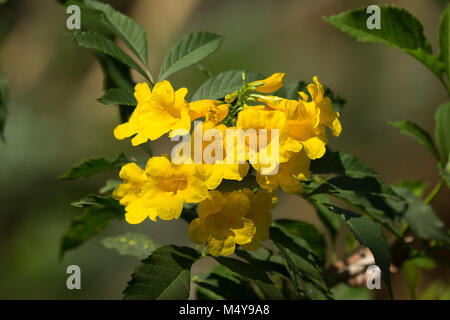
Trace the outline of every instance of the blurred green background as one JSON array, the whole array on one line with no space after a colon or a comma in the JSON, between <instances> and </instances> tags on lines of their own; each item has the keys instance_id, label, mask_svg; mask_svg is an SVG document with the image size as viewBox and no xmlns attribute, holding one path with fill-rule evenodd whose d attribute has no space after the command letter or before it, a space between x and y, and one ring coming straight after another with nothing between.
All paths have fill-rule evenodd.
<instances>
[{"instance_id":1,"label":"blurred green background","mask_svg":"<svg viewBox=\"0 0 450 320\"><path fill-rule=\"evenodd\" d=\"M104 174L75 181L59 181L56 177L81 159L96 156L112 156L122 151L131 150L129 141L116 141L111 133L119 121L117 109L99 104L96 100L102 93L102 72L93 56L64 35L67 17L64 7L54 0L11 0L0 8L0 68L10 83L9 113L5 130L6 142L0 146L0 299L96 299L119 298L137 261L104 248L100 242L104 237L130 231L144 232L160 243L190 244L187 237L187 226L183 221L154 223L149 220L137 226L114 222L105 232L89 241L79 249L69 252L61 262L57 262L58 242L69 222L80 211L68 205L89 193L98 192L106 178L113 177L118 173ZM231 69L244 69L263 73L286 72L286 82L301 80L311 81L314 75L348 101L342 116L343 134L337 139L330 139L330 147L354 154L383 174L385 180L390 183L406 179L421 179L433 186L439 179L433 158L424 148L387 125L388 121L410 119L429 131L434 131L433 114L439 104L447 99L445 91L435 77L415 59L395 49L377 44L361 44L325 22L320 17L375 3L359 0L284 1L192 0L116 0L112 4L138 21L148 33L151 68L156 76L164 56L174 43L189 32L203 30L222 34L227 37L222 49L202 63L214 74ZM444 0L404 0L400 1L377 1L376 4L393 3L409 10L423 23L426 35L436 53L439 16L448 2ZM309 205L301 199L290 196L282 196L273 218L288 217L313 222L322 230ZM419 298L432 286L436 292L449 285L449 268L439 263L437 268L424 274L419 290ZM198 69L192 67L170 78L175 87L187 86L191 95L206 78ZM82 290L67 290L66 285L66 267L72 264L80 265L82 274ZM450 192L445 188L433 202L434 209L449 226ZM403 275L394 274L393 287L397 298L409 299ZM207 259L195 266L195 271L202 270L212 262ZM340 255L345 238L342 234L335 245ZM386 298L384 291L372 292L375 298ZM155 145L156 152L163 150L163 146ZM347 292L341 291L341 297L348 298ZM143 79L134 74L136 82Z\"/></svg>"}]
</instances>

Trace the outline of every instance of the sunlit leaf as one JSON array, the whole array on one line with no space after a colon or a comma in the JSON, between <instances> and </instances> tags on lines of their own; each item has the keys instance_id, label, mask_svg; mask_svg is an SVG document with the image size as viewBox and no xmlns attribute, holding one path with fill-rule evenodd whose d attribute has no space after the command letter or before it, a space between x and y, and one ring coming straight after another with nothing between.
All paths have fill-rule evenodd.
<instances>
[{"instance_id":1,"label":"sunlit leaf","mask_svg":"<svg viewBox=\"0 0 450 320\"><path fill-rule=\"evenodd\" d=\"M163 62L158 79L160 81L165 79L172 74L187 67L197 63L218 50L221 47L224 37L215 33L205 32L196 32L190 34L178 42L169 52L166 56Z\"/></svg>"},{"instance_id":2,"label":"sunlit leaf","mask_svg":"<svg viewBox=\"0 0 450 320\"><path fill-rule=\"evenodd\" d=\"M342 31L347 33L358 40L365 42L377 42L396 47L410 54L427 66L433 73L440 77L444 67L437 57L432 54L430 45L423 33L423 27L418 19L404 9L393 6L380 6L381 29L369 29L366 24L369 16L366 12L366 7L341 13L330 17L324 17L324 19Z\"/></svg>"}]
</instances>

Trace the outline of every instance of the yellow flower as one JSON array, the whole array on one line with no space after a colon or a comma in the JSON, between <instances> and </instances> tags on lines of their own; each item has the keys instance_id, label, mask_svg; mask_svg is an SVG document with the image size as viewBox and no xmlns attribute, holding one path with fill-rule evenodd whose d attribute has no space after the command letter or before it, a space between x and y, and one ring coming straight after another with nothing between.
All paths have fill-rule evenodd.
<instances>
[{"instance_id":1,"label":"yellow flower","mask_svg":"<svg viewBox=\"0 0 450 320\"><path fill-rule=\"evenodd\" d=\"M147 217L156 222L156 217L166 220L176 219L180 216L184 203L197 203L203 200L209 196L208 189L214 189L219 185L222 179L213 174L208 166L187 164L176 165L172 163L165 157L153 157L148 160L145 171L141 169L134 163L130 163L123 166L120 172L120 178L125 181L114 190L113 195L116 199L120 200L120 204L125 205L126 215L126 221L131 224L137 224L142 222Z\"/></svg>"},{"instance_id":2,"label":"yellow flower","mask_svg":"<svg viewBox=\"0 0 450 320\"><path fill-rule=\"evenodd\" d=\"M278 172L274 175L262 175L258 172L256 176L257 182L261 188L273 191L280 187L285 193L296 194L303 192L303 188L300 181L308 179L310 174L309 169L310 161L305 152L301 151L293 154L287 162L281 163Z\"/></svg>"},{"instance_id":3,"label":"yellow flower","mask_svg":"<svg viewBox=\"0 0 450 320\"><path fill-rule=\"evenodd\" d=\"M314 84L308 84L307 88L312 98L316 105L320 110L320 124L330 128L333 136L339 136L342 130L341 124L339 120L339 113L333 110L332 105L330 98L324 96L324 89L318 80L316 76L313 78ZM305 93L301 92L300 95L300 99L308 103L309 97Z\"/></svg>"},{"instance_id":4,"label":"yellow flower","mask_svg":"<svg viewBox=\"0 0 450 320\"><path fill-rule=\"evenodd\" d=\"M255 86L255 91L262 93L271 93L276 91L282 87L283 85L283 79L285 75L284 73L276 73L271 76L263 80L261 80L255 81L250 83L250 86Z\"/></svg>"},{"instance_id":5,"label":"yellow flower","mask_svg":"<svg viewBox=\"0 0 450 320\"><path fill-rule=\"evenodd\" d=\"M229 108L229 104L221 104L218 101L205 99L206 100L200 100L193 102L189 103L189 110L191 121L195 120L199 118L205 117L205 121L214 124L218 123L225 119L228 114Z\"/></svg>"},{"instance_id":6,"label":"yellow flower","mask_svg":"<svg viewBox=\"0 0 450 320\"><path fill-rule=\"evenodd\" d=\"M264 190L255 194L247 189L242 191L247 194L251 203L250 209L245 217L253 221L256 227L256 231L250 243L240 246L245 250L256 250L260 247L260 243L269 239L269 229L272 223L272 215L269 209L273 209L276 203L276 197L270 192Z\"/></svg>"},{"instance_id":7,"label":"yellow flower","mask_svg":"<svg viewBox=\"0 0 450 320\"><path fill-rule=\"evenodd\" d=\"M326 132L324 127L319 125L320 123L320 111L314 102L308 102L288 100L292 103L286 103L286 107L285 111L287 119L289 136L302 145L309 159L314 159L321 158L325 153L326 149L325 146L327 142Z\"/></svg>"},{"instance_id":8,"label":"yellow flower","mask_svg":"<svg viewBox=\"0 0 450 320\"><path fill-rule=\"evenodd\" d=\"M181 129L190 130L191 122L189 114L189 106L185 98L187 91L186 87L175 91L169 82L165 80L155 84L152 92L146 83L140 83L135 86L135 96L137 100L137 106L130 118L127 122L116 127L114 131L115 137L120 140L136 134L132 141L133 146L141 144L149 140L155 140L170 131L170 137L174 129Z\"/></svg>"},{"instance_id":9,"label":"yellow flower","mask_svg":"<svg viewBox=\"0 0 450 320\"><path fill-rule=\"evenodd\" d=\"M250 244L255 233L255 225L253 221L244 216L249 212L251 206L249 198L245 193L237 191L226 193L221 193L217 191L210 191L210 197L202 201L198 207L198 217L191 222L188 231L188 235L193 242L197 244L207 243L207 248L212 256L227 255L234 253L236 244Z\"/></svg>"},{"instance_id":10,"label":"yellow flower","mask_svg":"<svg viewBox=\"0 0 450 320\"><path fill-rule=\"evenodd\" d=\"M245 106L243 110L239 112L236 127L245 131L250 130L255 130L257 137L257 142L256 146L257 150L251 149L250 141L247 137L246 142L246 155L248 150L252 151L256 154L258 163L263 162L263 157L267 156L268 158L273 159L272 151L277 153L276 146L271 144L273 139L271 130L277 130L278 134L278 162L285 162L289 159L290 155L289 151L295 152L300 151L302 147L296 141L289 137L286 117L285 113L279 110L275 110L269 109L264 106ZM261 132L260 129L266 130L266 137L260 137ZM252 165L256 165L253 161Z\"/></svg>"}]
</instances>

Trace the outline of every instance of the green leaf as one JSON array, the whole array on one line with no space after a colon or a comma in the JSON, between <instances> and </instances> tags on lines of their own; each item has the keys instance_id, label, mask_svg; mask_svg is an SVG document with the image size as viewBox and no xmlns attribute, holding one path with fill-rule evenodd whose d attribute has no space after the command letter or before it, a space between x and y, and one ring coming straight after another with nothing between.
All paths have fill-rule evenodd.
<instances>
[{"instance_id":1,"label":"green leaf","mask_svg":"<svg viewBox=\"0 0 450 320\"><path fill-rule=\"evenodd\" d=\"M297 289L302 292L311 299L329 299L330 297L326 282L322 275L321 260L310 248L306 241L300 238L294 236L288 232L279 228L279 227L272 226L270 229L270 239L274 242L285 262L286 267Z\"/></svg>"},{"instance_id":2,"label":"green leaf","mask_svg":"<svg viewBox=\"0 0 450 320\"><path fill-rule=\"evenodd\" d=\"M345 176L338 176L338 177L330 179L318 186L313 186L313 191L309 191L309 197L324 194L329 194L352 205L361 210L379 222L389 226L390 228L395 229L393 223L399 216L399 212L403 210L405 206L404 200L392 191L390 187L378 180L371 177L359 179L352 178Z\"/></svg>"},{"instance_id":3,"label":"green leaf","mask_svg":"<svg viewBox=\"0 0 450 320\"><path fill-rule=\"evenodd\" d=\"M104 89L121 88L129 91L133 91L134 84L131 78L130 69L129 67L118 60L106 55L97 52L96 56L102 68L104 75ZM135 109L133 107L120 105L119 109L122 122L128 121L129 117Z\"/></svg>"},{"instance_id":4,"label":"green leaf","mask_svg":"<svg viewBox=\"0 0 450 320\"><path fill-rule=\"evenodd\" d=\"M348 226L354 235L360 243L370 249L374 257L376 265L381 269L383 275L383 279L387 286L391 296L393 298L390 277L390 270L391 256L388 244L381 230L376 223L369 218L335 206L330 204L324 204L331 211L337 214Z\"/></svg>"},{"instance_id":5,"label":"green leaf","mask_svg":"<svg viewBox=\"0 0 450 320\"><path fill-rule=\"evenodd\" d=\"M128 162L127 157L122 153L113 159L109 160L102 157L100 158L94 158L82 161L78 164L70 169L65 173L58 178L63 180L71 179L75 179L81 177L88 177L95 174L108 171L114 170L119 168L123 165Z\"/></svg>"},{"instance_id":6,"label":"green leaf","mask_svg":"<svg viewBox=\"0 0 450 320\"><path fill-rule=\"evenodd\" d=\"M242 73L246 72L246 82L252 82L258 80L264 79L263 75L253 72L239 71L233 70L235 71L226 71L208 79L208 80L204 82L193 96L192 101L204 99L218 99L222 98L231 93L241 88L242 84Z\"/></svg>"},{"instance_id":7,"label":"green leaf","mask_svg":"<svg viewBox=\"0 0 450 320\"><path fill-rule=\"evenodd\" d=\"M440 105L437 110L435 114L435 123L436 121L435 134L436 140L441 152L443 159L443 164L444 166L449 162L450 146L450 101L448 101Z\"/></svg>"},{"instance_id":8,"label":"green leaf","mask_svg":"<svg viewBox=\"0 0 450 320\"><path fill-rule=\"evenodd\" d=\"M123 219L125 214L124 208L120 205L118 201L110 197L102 197L93 195L83 199L76 203L77 206L85 208L79 216L75 217L62 237L60 244L59 259L61 259L66 251L79 247L83 243L90 238L96 235L105 229L111 220L119 219Z\"/></svg>"},{"instance_id":9,"label":"green leaf","mask_svg":"<svg viewBox=\"0 0 450 320\"><path fill-rule=\"evenodd\" d=\"M129 17L113 9L110 5L91 0L85 0L85 3L92 8L101 11L104 15L111 28L115 33L133 52L140 60L148 71L148 50L146 34L144 30L139 24ZM147 77L147 74L143 74Z\"/></svg>"},{"instance_id":10,"label":"green leaf","mask_svg":"<svg viewBox=\"0 0 450 320\"><path fill-rule=\"evenodd\" d=\"M439 43L440 59L444 66L445 71L448 79L450 79L450 45L449 47L450 39L450 5L447 6L442 15L439 30Z\"/></svg>"},{"instance_id":11,"label":"green leaf","mask_svg":"<svg viewBox=\"0 0 450 320\"><path fill-rule=\"evenodd\" d=\"M158 79L160 81L165 79L174 73L199 62L216 51L221 47L224 37L215 33L203 32L196 32L190 34L178 42L169 52L166 56L163 62Z\"/></svg>"},{"instance_id":12,"label":"green leaf","mask_svg":"<svg viewBox=\"0 0 450 320\"><path fill-rule=\"evenodd\" d=\"M438 161L440 160L439 153L435 146L433 141L428 132L421 128L417 125L409 121L400 121L396 122L388 122L390 126L399 129L401 133L410 137L414 139L421 144L427 148Z\"/></svg>"},{"instance_id":13,"label":"green leaf","mask_svg":"<svg viewBox=\"0 0 450 320\"><path fill-rule=\"evenodd\" d=\"M284 86L274 93L274 95L288 99L294 100L298 100L299 96L298 92L303 90L311 99L311 97L307 88L308 83L304 81L300 81L291 83ZM335 111L342 112L343 108L346 104L346 100L342 98L338 95L335 95L331 89L325 86L324 85L325 92L325 96L330 98L332 102L333 108Z\"/></svg>"},{"instance_id":14,"label":"green leaf","mask_svg":"<svg viewBox=\"0 0 450 320\"><path fill-rule=\"evenodd\" d=\"M312 201L308 199L311 204L315 207L318 215L321 221L328 230L330 234L332 240L334 240L340 228L341 223L339 218L325 206L321 202L329 203L330 199L325 195L319 194L311 197Z\"/></svg>"},{"instance_id":15,"label":"green leaf","mask_svg":"<svg viewBox=\"0 0 450 320\"><path fill-rule=\"evenodd\" d=\"M217 262L243 277L253 280L259 288L263 294L265 299L271 299L269 300L279 299L283 299L283 294L273 283L266 272L257 265L253 265L243 261L231 258L225 257L214 257Z\"/></svg>"},{"instance_id":16,"label":"green leaf","mask_svg":"<svg viewBox=\"0 0 450 320\"><path fill-rule=\"evenodd\" d=\"M394 187L397 193L403 197L407 202L408 206L403 217L410 227L411 229L419 238L429 240L439 240L448 241L449 238L444 224L436 214L430 205L426 204L419 198L418 198L407 189L399 187Z\"/></svg>"},{"instance_id":17,"label":"green leaf","mask_svg":"<svg viewBox=\"0 0 450 320\"><path fill-rule=\"evenodd\" d=\"M423 196L429 184L421 181L413 180L406 180L404 181L398 182L394 185L396 186L408 189L409 191L419 198Z\"/></svg>"},{"instance_id":18,"label":"green leaf","mask_svg":"<svg viewBox=\"0 0 450 320\"><path fill-rule=\"evenodd\" d=\"M6 120L7 113L8 93L8 84L7 80L3 77L1 73L0 74L0 136L3 140L5 139L4 134L4 128Z\"/></svg>"},{"instance_id":19,"label":"green leaf","mask_svg":"<svg viewBox=\"0 0 450 320\"><path fill-rule=\"evenodd\" d=\"M84 32L81 32L68 35L80 45L89 49L95 50L102 53L110 56L120 61L129 67L137 71L146 77L148 76L145 71L128 55L113 41L109 39L102 35L92 31L88 31Z\"/></svg>"},{"instance_id":20,"label":"green leaf","mask_svg":"<svg viewBox=\"0 0 450 320\"><path fill-rule=\"evenodd\" d=\"M430 43L426 40L423 31L423 27L418 19L406 10L393 6L380 6L381 29L368 29L366 23L369 16L366 12L366 7L345 12L329 17L324 17L324 19L342 31L347 33L359 41L366 42L378 42L398 48L413 56L424 64L435 74L440 77L443 69L443 65L436 56L432 55Z\"/></svg>"},{"instance_id":21,"label":"green leaf","mask_svg":"<svg viewBox=\"0 0 450 320\"><path fill-rule=\"evenodd\" d=\"M105 184L99 191L101 194L105 194L114 190L118 185L122 183L122 181L117 179L108 179Z\"/></svg>"},{"instance_id":22,"label":"green leaf","mask_svg":"<svg viewBox=\"0 0 450 320\"><path fill-rule=\"evenodd\" d=\"M199 252L191 248L172 245L166 245L154 251L149 257L145 259L136 267L126 288L123 293L123 299L156 300L182 300L189 298L190 286L190 271L191 267L201 256Z\"/></svg>"},{"instance_id":23,"label":"green leaf","mask_svg":"<svg viewBox=\"0 0 450 320\"><path fill-rule=\"evenodd\" d=\"M227 300L255 300L260 299L251 286L250 281L237 273L222 265L218 265L205 274L194 276L192 280L198 285L197 290L197 299L204 300Z\"/></svg>"},{"instance_id":24,"label":"green leaf","mask_svg":"<svg viewBox=\"0 0 450 320\"><path fill-rule=\"evenodd\" d=\"M416 289L419 282L421 270L420 269L430 270L435 267L435 263L431 258L427 257L417 257L410 259L406 260L402 265L402 274L406 277L408 288L410 295L411 299L416 300Z\"/></svg>"},{"instance_id":25,"label":"green leaf","mask_svg":"<svg viewBox=\"0 0 450 320\"><path fill-rule=\"evenodd\" d=\"M381 176L370 167L356 157L350 154L341 151L339 152L333 152L328 148L325 155L321 158L311 161L310 171L314 174L331 174L346 175L350 177L357 178L363 178L368 176L375 177Z\"/></svg>"},{"instance_id":26,"label":"green leaf","mask_svg":"<svg viewBox=\"0 0 450 320\"><path fill-rule=\"evenodd\" d=\"M113 237L108 237L102 240L102 244L109 249L113 249L117 251L122 255L134 256L140 259L147 257L155 250L159 247L148 235L139 233L127 232L125 234Z\"/></svg>"},{"instance_id":27,"label":"green leaf","mask_svg":"<svg viewBox=\"0 0 450 320\"><path fill-rule=\"evenodd\" d=\"M133 94L133 92L125 89L117 88L111 88L113 89L108 89L103 96L97 99L100 103L107 105L119 105L136 106L137 102Z\"/></svg>"},{"instance_id":28,"label":"green leaf","mask_svg":"<svg viewBox=\"0 0 450 320\"><path fill-rule=\"evenodd\" d=\"M273 225L278 227L289 235L295 238L300 238L306 241L310 250L313 252L324 261L325 257L326 242L323 236L317 229L313 224L308 223L300 221L296 221L287 219L278 219L273 222Z\"/></svg>"}]
</instances>

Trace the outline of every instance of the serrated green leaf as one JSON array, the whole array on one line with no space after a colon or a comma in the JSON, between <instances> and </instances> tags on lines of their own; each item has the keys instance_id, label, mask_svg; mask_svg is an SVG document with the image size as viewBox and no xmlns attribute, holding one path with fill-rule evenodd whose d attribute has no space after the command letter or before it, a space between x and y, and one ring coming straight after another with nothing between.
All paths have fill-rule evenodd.
<instances>
[{"instance_id":1,"label":"serrated green leaf","mask_svg":"<svg viewBox=\"0 0 450 320\"><path fill-rule=\"evenodd\" d=\"M390 271L391 255L389 250L389 246L384 236L382 231L374 221L366 217L330 204L324 204L331 211L337 214L348 226L354 235L360 243L370 249L377 265L381 270L383 275L383 279L388 287L391 296L393 298L390 277Z\"/></svg>"},{"instance_id":2,"label":"serrated green leaf","mask_svg":"<svg viewBox=\"0 0 450 320\"><path fill-rule=\"evenodd\" d=\"M139 24L129 17L113 9L110 5L91 0L85 0L86 4L93 9L101 11L104 15L111 28L115 33L133 52L140 60L148 71L148 47L146 34L144 30ZM149 76L145 72L144 76Z\"/></svg>"},{"instance_id":3,"label":"serrated green leaf","mask_svg":"<svg viewBox=\"0 0 450 320\"><path fill-rule=\"evenodd\" d=\"M199 62L216 51L221 47L224 37L215 33L203 32L195 32L190 34L178 42L168 53L163 61L158 80L160 81L165 79L174 73L194 64Z\"/></svg>"},{"instance_id":4,"label":"serrated green leaf","mask_svg":"<svg viewBox=\"0 0 450 320\"><path fill-rule=\"evenodd\" d=\"M190 272L191 266L202 256L199 252L191 248L172 245L166 245L154 251L149 257L145 259L136 267L126 288L123 293L123 299L156 300L182 300L189 298L190 286Z\"/></svg>"},{"instance_id":5,"label":"serrated green leaf","mask_svg":"<svg viewBox=\"0 0 450 320\"><path fill-rule=\"evenodd\" d=\"M438 161L440 160L439 152L436 148L432 139L428 132L421 128L417 125L409 121L400 121L396 122L388 122L389 125L400 130L399 132L412 138L427 148Z\"/></svg>"},{"instance_id":6,"label":"serrated green leaf","mask_svg":"<svg viewBox=\"0 0 450 320\"><path fill-rule=\"evenodd\" d=\"M109 160L103 157L99 158L94 158L82 161L78 164L70 169L65 173L58 178L61 179L66 180L69 179L75 179L81 177L88 177L95 174L108 171L114 170L119 168L128 162L127 157L122 153L113 159Z\"/></svg>"},{"instance_id":7,"label":"serrated green leaf","mask_svg":"<svg viewBox=\"0 0 450 320\"><path fill-rule=\"evenodd\" d=\"M447 6L443 13L441 17L439 29L439 42L440 60L443 64L448 79L450 79L450 44L449 46L450 40L450 5Z\"/></svg>"},{"instance_id":8,"label":"serrated green leaf","mask_svg":"<svg viewBox=\"0 0 450 320\"><path fill-rule=\"evenodd\" d=\"M83 0L59 0L65 7L69 7L71 5L75 5L79 6L82 14L81 23L81 30L86 31L90 30L101 34L111 39L114 37L114 34L109 26L103 20L101 16L101 12L100 12L89 7L85 4Z\"/></svg>"},{"instance_id":9,"label":"serrated green leaf","mask_svg":"<svg viewBox=\"0 0 450 320\"><path fill-rule=\"evenodd\" d=\"M264 79L264 76L260 74L252 72L240 71L232 70L234 71L226 71L208 79L208 80L204 82L193 96L192 101L204 99L218 99L222 98L231 93L241 88L242 84L242 73L246 72L246 82L252 82L258 80Z\"/></svg>"},{"instance_id":10,"label":"serrated green leaf","mask_svg":"<svg viewBox=\"0 0 450 320\"><path fill-rule=\"evenodd\" d=\"M125 89L117 88L111 88L113 89L108 89L103 96L97 99L100 103L107 105L119 105L136 106L137 102L133 94L133 92Z\"/></svg>"},{"instance_id":11,"label":"serrated green leaf","mask_svg":"<svg viewBox=\"0 0 450 320\"><path fill-rule=\"evenodd\" d=\"M125 214L124 208L120 205L118 201L110 197L102 197L93 195L78 201L77 206L85 208L81 214L73 219L71 223L61 239L60 244L59 258L61 259L65 252L78 247L87 240L104 230L112 220L123 219Z\"/></svg>"},{"instance_id":12,"label":"serrated green leaf","mask_svg":"<svg viewBox=\"0 0 450 320\"><path fill-rule=\"evenodd\" d=\"M396 229L392 222L400 218L399 214L405 207L405 200L397 194L392 188L380 180L373 177L357 178L353 178L346 176L339 176L327 180L309 192L309 195L324 194L329 194L350 204L361 210L373 218L378 222L388 225L391 229Z\"/></svg>"},{"instance_id":13,"label":"serrated green leaf","mask_svg":"<svg viewBox=\"0 0 450 320\"><path fill-rule=\"evenodd\" d=\"M140 259L146 258L155 250L159 247L148 235L139 233L127 232L125 234L113 237L108 237L102 240L102 243L106 248L116 250L122 255L134 256Z\"/></svg>"},{"instance_id":14,"label":"serrated green leaf","mask_svg":"<svg viewBox=\"0 0 450 320\"><path fill-rule=\"evenodd\" d=\"M397 193L403 197L407 202L408 206L403 215L405 220L411 229L419 238L429 240L439 240L448 241L449 237L444 224L436 214L430 205L426 204L419 198L418 198L407 189L400 187L394 187Z\"/></svg>"},{"instance_id":15,"label":"serrated green leaf","mask_svg":"<svg viewBox=\"0 0 450 320\"><path fill-rule=\"evenodd\" d=\"M1 73L0 74L0 138L4 140L5 139L4 134L4 128L6 120L7 114L8 93L8 84L7 80L3 77Z\"/></svg>"},{"instance_id":16,"label":"serrated green leaf","mask_svg":"<svg viewBox=\"0 0 450 320\"><path fill-rule=\"evenodd\" d=\"M371 167L367 165L356 157L350 154L341 151L337 152L334 152L327 148L325 155L321 158L311 161L310 171L314 174L331 174L346 175L350 177L357 178L363 178L368 176L375 177L381 176L380 174L374 171Z\"/></svg>"},{"instance_id":17,"label":"serrated green leaf","mask_svg":"<svg viewBox=\"0 0 450 320\"><path fill-rule=\"evenodd\" d=\"M68 35L80 45L89 49L95 50L102 53L110 56L120 61L129 67L137 71L146 77L148 76L145 71L127 54L113 41L109 39L102 35L92 31L85 31Z\"/></svg>"},{"instance_id":18,"label":"serrated green leaf","mask_svg":"<svg viewBox=\"0 0 450 320\"><path fill-rule=\"evenodd\" d=\"M276 226L272 226L270 229L270 239L274 242L285 262L286 267L291 276L296 289L302 292L311 299L328 299L331 297L325 280L323 277L321 268L322 262L319 257L312 251L307 243L302 239L294 236Z\"/></svg>"},{"instance_id":19,"label":"serrated green leaf","mask_svg":"<svg viewBox=\"0 0 450 320\"><path fill-rule=\"evenodd\" d=\"M366 24L369 16L366 12L366 7L345 12L329 17L324 17L324 19L342 31L347 33L359 41L368 42L377 42L396 47L410 54L427 66L433 73L440 77L443 70L443 65L436 56L432 55L431 47L424 35L422 26L419 20L410 13L404 9L393 6L380 6L381 29L369 29Z\"/></svg>"},{"instance_id":20,"label":"serrated green leaf","mask_svg":"<svg viewBox=\"0 0 450 320\"><path fill-rule=\"evenodd\" d=\"M435 114L435 124L436 122L435 131L435 135L437 143L440 149L441 153L443 157L443 164L445 165L449 162L450 146L450 101L448 101L440 105L437 110Z\"/></svg>"},{"instance_id":21,"label":"serrated green leaf","mask_svg":"<svg viewBox=\"0 0 450 320\"><path fill-rule=\"evenodd\" d=\"M223 265L217 265L207 273L199 275L193 277L193 281L198 285L197 290L197 299L204 300L250 300L256 300L260 298L258 296L250 285L250 281L237 273L232 271Z\"/></svg>"},{"instance_id":22,"label":"serrated green leaf","mask_svg":"<svg viewBox=\"0 0 450 320\"><path fill-rule=\"evenodd\" d=\"M288 234L296 238L300 238L304 240L308 245L309 249L313 252L324 261L325 257L326 242L323 236L317 229L313 224L308 223L301 221L297 221L286 219L278 219L273 222L273 225L278 227L283 230Z\"/></svg>"},{"instance_id":23,"label":"serrated green leaf","mask_svg":"<svg viewBox=\"0 0 450 320\"><path fill-rule=\"evenodd\" d=\"M104 76L104 89L119 88L124 89L129 91L133 91L134 84L131 78L130 69L129 67L118 60L106 55L97 52L96 56L102 68ZM119 109L121 120L122 122L126 122L129 118L135 108L128 106L124 106L120 105Z\"/></svg>"},{"instance_id":24,"label":"serrated green leaf","mask_svg":"<svg viewBox=\"0 0 450 320\"><path fill-rule=\"evenodd\" d=\"M238 273L239 275L249 279L252 279L262 292L265 299L275 300L276 299L283 299L283 294L273 283L266 272L257 265L252 265L246 262L239 260L231 258L225 257L214 257L217 262L226 267L232 271Z\"/></svg>"},{"instance_id":25,"label":"serrated green leaf","mask_svg":"<svg viewBox=\"0 0 450 320\"><path fill-rule=\"evenodd\" d=\"M324 225L328 230L333 241L334 240L340 228L341 223L339 218L332 212L328 210L329 209L325 206L321 204L324 202L329 204L330 200L327 196L322 194L318 194L311 197L312 201L310 199L309 201L316 209L318 215L320 219Z\"/></svg>"}]
</instances>

